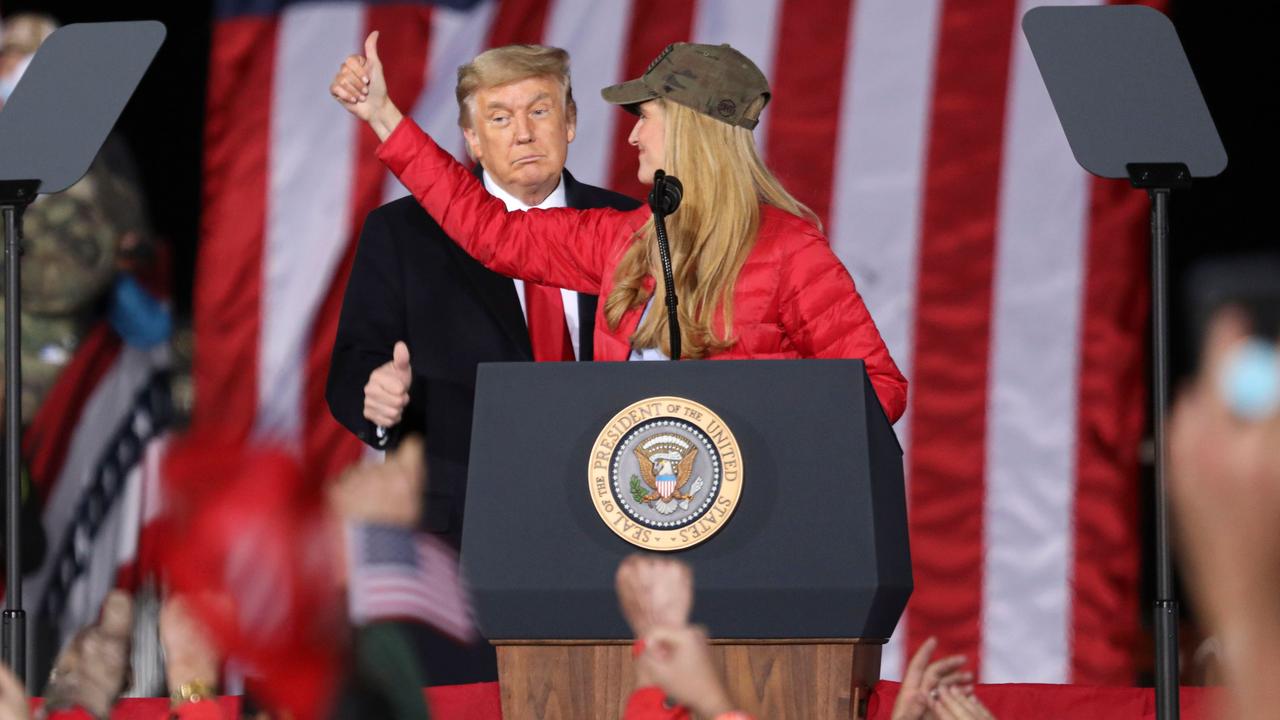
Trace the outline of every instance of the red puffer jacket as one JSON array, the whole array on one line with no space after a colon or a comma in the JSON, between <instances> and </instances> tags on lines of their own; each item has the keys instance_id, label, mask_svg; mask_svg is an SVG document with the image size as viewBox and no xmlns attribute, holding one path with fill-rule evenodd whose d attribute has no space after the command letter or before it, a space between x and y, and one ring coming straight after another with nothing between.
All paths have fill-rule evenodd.
<instances>
[{"instance_id":1,"label":"red puffer jacket","mask_svg":"<svg viewBox=\"0 0 1280 720\"><path fill-rule=\"evenodd\" d=\"M452 239L490 269L512 277L607 297L613 286L615 270L633 236L649 217L646 207L631 211L558 209L508 213L502 201L489 194L469 171L441 149L411 120L406 118L378 149L378 157L392 170ZM907 383L893 361L849 274L831 250L827 239L812 223L768 205L762 205L758 237L734 287L734 344L711 359L861 358L888 419L895 422L905 410ZM629 339L640 323L644 307L633 307L612 330L603 317L603 300L596 311L595 360L627 360L631 351ZM721 316L717 314L716 334L723 332ZM646 284L651 290L656 282L648 277Z\"/></svg>"}]
</instances>

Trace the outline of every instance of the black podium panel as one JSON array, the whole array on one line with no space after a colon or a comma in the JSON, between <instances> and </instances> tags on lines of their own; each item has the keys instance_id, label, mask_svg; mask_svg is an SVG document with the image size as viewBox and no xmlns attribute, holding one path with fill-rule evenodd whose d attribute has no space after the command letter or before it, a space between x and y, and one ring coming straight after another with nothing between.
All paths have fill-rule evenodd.
<instances>
[{"instance_id":1,"label":"black podium panel","mask_svg":"<svg viewBox=\"0 0 1280 720\"><path fill-rule=\"evenodd\" d=\"M614 573L621 558L640 550L614 534L597 513L589 490L588 467L596 437L615 414L637 401L656 396L677 396L698 402L720 416L737 439L742 458L742 487L737 509L720 532L699 545L673 554L694 567L697 590L693 618L718 638L889 637L912 591L901 450L858 360L846 360L599 363L508 363L479 366L462 557L483 633L491 639L606 639L630 637L613 592Z\"/></svg>"}]
</instances>

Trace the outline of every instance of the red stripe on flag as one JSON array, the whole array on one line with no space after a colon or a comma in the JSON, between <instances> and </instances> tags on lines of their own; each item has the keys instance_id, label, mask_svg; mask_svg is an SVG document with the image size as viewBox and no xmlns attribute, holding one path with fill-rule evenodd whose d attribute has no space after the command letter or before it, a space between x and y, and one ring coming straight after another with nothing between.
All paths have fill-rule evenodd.
<instances>
[{"instance_id":1,"label":"red stripe on flag","mask_svg":"<svg viewBox=\"0 0 1280 720\"><path fill-rule=\"evenodd\" d=\"M549 7L549 0L499 0L490 30L487 47L491 48L511 44L542 44Z\"/></svg>"},{"instance_id":2,"label":"red stripe on flag","mask_svg":"<svg viewBox=\"0 0 1280 720\"><path fill-rule=\"evenodd\" d=\"M662 4L660 12L653 5L643 2L633 2L631 12L623 76L627 79L637 78L646 70L650 62L670 43L688 40L692 33L695 2ZM635 116L618 108L619 117L615 129L609 187L630 197L645 198L649 188L637 179L638 164L636 151L627 141L636 120ZM590 101L598 101L597 90L591 89Z\"/></svg>"},{"instance_id":3,"label":"red stripe on flag","mask_svg":"<svg viewBox=\"0 0 1280 720\"><path fill-rule=\"evenodd\" d=\"M930 635L937 635L945 652L965 652L978 667L981 642L985 440L993 265L1005 107L1012 42L1015 33L1016 3L1012 0L977 4L950 0L943 6L931 116L916 310L909 497L916 592L908 608L908 654Z\"/></svg>"},{"instance_id":4,"label":"red stripe on flag","mask_svg":"<svg viewBox=\"0 0 1280 720\"><path fill-rule=\"evenodd\" d=\"M68 448L76 435L76 429L85 405L102 379L115 364L122 346L121 340L106 321L101 321L91 329L78 346L69 364L63 369L23 435L22 453L27 462L33 484L42 499L48 497L62 470Z\"/></svg>"},{"instance_id":5,"label":"red stripe on flag","mask_svg":"<svg viewBox=\"0 0 1280 720\"><path fill-rule=\"evenodd\" d=\"M785 0L781 13L782 20L771 84L772 98L766 112L770 112L767 138L758 138L767 148L768 163L787 189L814 211L828 225L834 180L846 56L853 0Z\"/></svg>"},{"instance_id":6,"label":"red stripe on flag","mask_svg":"<svg viewBox=\"0 0 1280 720\"><path fill-rule=\"evenodd\" d=\"M1138 627L1138 591L1140 564L1140 539L1137 532L1139 459L1138 448L1143 434L1147 393L1145 335L1150 307L1146 225L1147 197L1124 181L1093 179L1082 325L1077 441L1077 488L1075 493L1072 583L1071 683L1095 685L1132 683Z\"/></svg>"},{"instance_id":7,"label":"red stripe on flag","mask_svg":"<svg viewBox=\"0 0 1280 720\"><path fill-rule=\"evenodd\" d=\"M194 330L198 339L193 369L196 393L192 426L229 434L234 439L246 438L253 427L257 404L257 376L269 159L270 116L277 37L277 20L269 17L247 17L219 22L214 29L211 46L204 147L204 203L198 264L194 287Z\"/></svg>"},{"instance_id":8,"label":"red stripe on flag","mask_svg":"<svg viewBox=\"0 0 1280 720\"><path fill-rule=\"evenodd\" d=\"M331 476L362 456L362 443L332 418L324 394L341 306L352 266L360 230L367 215L381 204L386 171L376 156L377 136L362 123L353 123L356 139L351 234L330 286L318 310L309 343L304 394L305 432L303 457L309 473L320 478ZM404 99L404 107L413 107L424 86L431 33L432 10L430 5L399 4L395 5L373 5L367 8L365 33L379 29L379 54L405 70L388 77L388 96Z\"/></svg>"}]
</instances>

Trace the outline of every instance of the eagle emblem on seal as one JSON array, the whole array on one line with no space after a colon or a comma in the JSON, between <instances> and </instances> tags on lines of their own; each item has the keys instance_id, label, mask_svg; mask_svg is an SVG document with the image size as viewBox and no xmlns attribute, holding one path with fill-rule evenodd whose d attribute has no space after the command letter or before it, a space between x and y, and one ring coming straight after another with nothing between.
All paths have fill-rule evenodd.
<instances>
[{"instance_id":1,"label":"eagle emblem on seal","mask_svg":"<svg viewBox=\"0 0 1280 720\"><path fill-rule=\"evenodd\" d=\"M678 509L687 510L693 497L705 484L701 477L691 479L698 449L686 439L672 434L662 434L647 439L634 449L642 482L650 491L637 499L662 514L669 514Z\"/></svg>"}]
</instances>

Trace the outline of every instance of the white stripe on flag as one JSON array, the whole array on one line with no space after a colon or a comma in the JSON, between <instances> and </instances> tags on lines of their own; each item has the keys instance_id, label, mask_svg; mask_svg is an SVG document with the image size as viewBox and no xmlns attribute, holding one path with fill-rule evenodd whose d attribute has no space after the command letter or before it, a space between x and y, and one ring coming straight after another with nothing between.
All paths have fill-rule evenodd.
<instances>
[{"instance_id":1,"label":"white stripe on flag","mask_svg":"<svg viewBox=\"0 0 1280 720\"><path fill-rule=\"evenodd\" d=\"M95 476L105 451L128 413L133 410L138 392L148 383L157 366L165 360L165 351L150 352L124 346L112 366L93 389L75 428L64 428L72 436L62 467L42 515L49 550L44 566L23 584L24 604L33 611L39 610L56 568L55 557L73 525L76 511ZM58 624L61 631L71 633L96 618L102 600L113 585L120 560L128 560L136 546L135 530L141 508L141 474L136 466L126 474L118 500L104 516L96 538L84 538L89 553L83 574L69 587L63 612L58 618L40 618L36 621Z\"/></svg>"},{"instance_id":2,"label":"white stripe on flag","mask_svg":"<svg viewBox=\"0 0 1280 720\"><path fill-rule=\"evenodd\" d=\"M767 77L774 77L773 66L780 26L779 19L781 0L755 0L748 11L740 0L700 0L697 5L692 34L695 43L716 44L728 43L753 61ZM754 133L762 157L767 147L767 130L770 114L766 111L762 115Z\"/></svg>"},{"instance_id":3,"label":"white stripe on flag","mask_svg":"<svg viewBox=\"0 0 1280 720\"><path fill-rule=\"evenodd\" d=\"M625 57L628 21L631 15L631 0L555 0L550 7L544 43L562 48L570 52L573 84L577 91L577 120L576 137L571 146L567 166L579 181L605 187L609 179L610 160L613 150L613 128L618 116L618 109L601 101L600 89L620 81Z\"/></svg>"},{"instance_id":4,"label":"white stripe on flag","mask_svg":"<svg viewBox=\"0 0 1280 720\"><path fill-rule=\"evenodd\" d=\"M918 0L908 12L895 0L859 0L850 16L851 27L841 103L841 126L834 183L831 237L835 251L850 271L892 355L904 374L910 378L924 173L940 0ZM882 658L882 678L897 679L903 666L904 615ZM909 451L909 415L894 426L904 450Z\"/></svg>"},{"instance_id":5,"label":"white stripe on flag","mask_svg":"<svg viewBox=\"0 0 1280 720\"><path fill-rule=\"evenodd\" d=\"M95 538L91 542L84 570L68 587L63 609L59 617L40 619L58 626L60 639L67 639L98 618L103 600L116 583L117 573L122 564L133 559L139 527L142 489L142 467L137 465L128 471L120 497L108 510Z\"/></svg>"},{"instance_id":6,"label":"white stripe on flag","mask_svg":"<svg viewBox=\"0 0 1280 720\"><path fill-rule=\"evenodd\" d=\"M113 559L114 567L120 567L136 558L141 531L144 523L143 518L146 499L151 449L157 442L148 443L142 450L141 461L128 472L127 478L118 505L126 510L117 527L108 531L105 523L99 538L116 538Z\"/></svg>"},{"instance_id":7,"label":"white stripe on flag","mask_svg":"<svg viewBox=\"0 0 1280 720\"><path fill-rule=\"evenodd\" d=\"M65 428L71 437L62 468L42 513L42 522L47 534L48 555L45 566L23 583L24 602L28 608L38 608L53 571L52 556L65 540L65 533L72 525L77 507L83 498L108 444L127 411L132 408L138 391L148 382L155 366L147 353L124 346L111 367L93 389L83 408L78 424L73 428Z\"/></svg>"},{"instance_id":8,"label":"white stripe on flag","mask_svg":"<svg viewBox=\"0 0 1280 720\"><path fill-rule=\"evenodd\" d=\"M496 7L496 2L483 2L464 12L440 5L433 7L426 74L422 91L411 113L415 121L443 148L464 163L470 162L465 150L461 131L457 124L457 108L455 92L457 68L468 62L483 50ZM384 186L384 202L408 195L407 189L388 171Z\"/></svg>"},{"instance_id":9,"label":"white stripe on flag","mask_svg":"<svg viewBox=\"0 0 1280 720\"><path fill-rule=\"evenodd\" d=\"M985 549L981 681L1063 683L1069 680L1071 517L1074 502L1076 414L1083 267L1087 226L1088 180L1073 158L1020 27L1015 30L1002 166L993 295L986 462ZM1044 0L1022 1L1017 17Z\"/></svg>"},{"instance_id":10,"label":"white stripe on flag","mask_svg":"<svg viewBox=\"0 0 1280 720\"><path fill-rule=\"evenodd\" d=\"M161 468L171 436L165 432L145 444L140 462L131 472L121 500L123 506L128 509L119 532L119 547L115 561L118 568L136 561L140 539L145 528L160 517L163 511L162 484Z\"/></svg>"},{"instance_id":11,"label":"white stripe on flag","mask_svg":"<svg viewBox=\"0 0 1280 720\"><path fill-rule=\"evenodd\" d=\"M144 457L143 493L141 522L143 527L158 519L165 510L165 500L163 490L163 460L166 456L172 436L166 432L148 444Z\"/></svg>"},{"instance_id":12,"label":"white stripe on flag","mask_svg":"<svg viewBox=\"0 0 1280 720\"><path fill-rule=\"evenodd\" d=\"M299 445L302 410L302 383L314 313L343 252L349 231L354 167L355 132L364 130L323 90L331 82L337 58L363 47L364 6L357 3L301 3L287 6L280 20L272 103L267 215L259 344L258 403L254 436Z\"/></svg>"}]
</instances>

